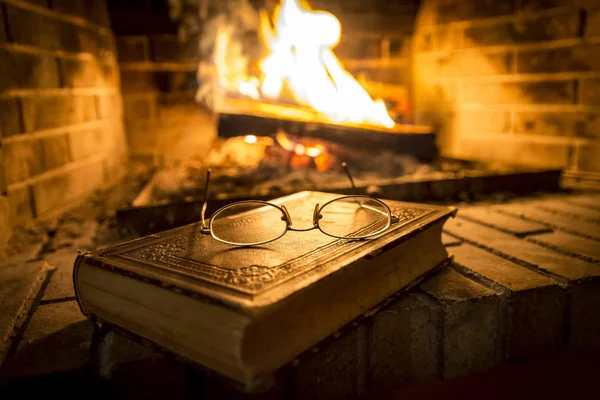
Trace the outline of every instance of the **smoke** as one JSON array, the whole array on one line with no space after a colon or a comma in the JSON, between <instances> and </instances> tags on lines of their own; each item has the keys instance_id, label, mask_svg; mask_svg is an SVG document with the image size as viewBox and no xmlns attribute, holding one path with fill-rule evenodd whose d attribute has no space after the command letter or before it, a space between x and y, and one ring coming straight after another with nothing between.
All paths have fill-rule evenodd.
<instances>
[{"instance_id":1,"label":"smoke","mask_svg":"<svg viewBox=\"0 0 600 400\"><path fill-rule=\"evenodd\" d=\"M169 0L170 14L171 18L179 24L179 37L186 42L196 42L196 49L200 55L200 62L197 75L199 86L196 96L196 100L204 103L213 109L218 108L218 100L227 89L229 85L235 86L248 76L264 50L259 39L260 20L259 5L248 0Z\"/></svg>"}]
</instances>

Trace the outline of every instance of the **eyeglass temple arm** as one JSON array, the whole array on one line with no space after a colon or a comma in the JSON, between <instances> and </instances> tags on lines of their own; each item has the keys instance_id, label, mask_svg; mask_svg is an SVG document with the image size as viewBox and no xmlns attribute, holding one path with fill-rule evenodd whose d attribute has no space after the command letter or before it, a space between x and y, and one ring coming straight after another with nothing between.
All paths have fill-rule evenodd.
<instances>
[{"instance_id":1,"label":"eyeglass temple arm","mask_svg":"<svg viewBox=\"0 0 600 400\"><path fill-rule=\"evenodd\" d=\"M354 181L351 175L346 162L342 162L341 166L342 166L352 186L354 193L354 194L358 195L358 191L354 183ZM390 224L394 224L399 222L399 217L395 215L391 215L391 219Z\"/></svg>"},{"instance_id":2,"label":"eyeglass temple arm","mask_svg":"<svg viewBox=\"0 0 600 400\"><path fill-rule=\"evenodd\" d=\"M207 228L205 220L205 214L207 206L208 194L210 178L211 170L209 167L206 174L206 179L204 191L204 197L202 206L201 211L201 228Z\"/></svg>"},{"instance_id":3,"label":"eyeglass temple arm","mask_svg":"<svg viewBox=\"0 0 600 400\"><path fill-rule=\"evenodd\" d=\"M356 187L352 176L349 170L346 162L342 162L341 165L343 168L350 182L353 189L354 194L358 194L358 192Z\"/></svg>"}]
</instances>

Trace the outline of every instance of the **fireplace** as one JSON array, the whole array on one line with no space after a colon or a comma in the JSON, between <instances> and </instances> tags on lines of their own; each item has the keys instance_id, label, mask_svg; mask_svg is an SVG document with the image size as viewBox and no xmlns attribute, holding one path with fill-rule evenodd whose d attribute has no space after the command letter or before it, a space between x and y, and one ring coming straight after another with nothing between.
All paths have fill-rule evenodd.
<instances>
[{"instance_id":1,"label":"fireplace","mask_svg":"<svg viewBox=\"0 0 600 400\"><path fill-rule=\"evenodd\" d=\"M415 165L451 158L459 171L478 163L532 169L561 170L566 181L594 184L600 170L598 155L596 36L596 8L531 1L514 2L424 1L311 1L312 10L326 10L341 26L339 37L329 38L340 64L374 102L384 107L401 135L380 134L391 122L358 124L358 133L347 126L358 122L325 121L328 129L314 128L322 122L314 113L301 118L285 116L300 109L284 92L276 101L263 95L260 103L270 106L283 122L259 112L259 122L235 118L253 98L229 91L223 103L215 104L215 54L219 26L233 26L234 49L244 49L245 78L260 77L259 62L266 58L259 9L274 15L275 1L95 1L76 6L64 1L14 1L2 6L0 40L4 59L0 108L2 115L2 170L0 206L4 229L52 215L65 208L65 203L80 200L99 187L112 184L124 174L128 159L156 168L207 159L217 143L229 137L267 137L274 141L280 131L292 137L312 136L341 145L367 142L414 159L395 163Z\"/></svg>"},{"instance_id":2,"label":"fireplace","mask_svg":"<svg viewBox=\"0 0 600 400\"><path fill-rule=\"evenodd\" d=\"M103 332L81 316L73 285L73 264L78 251L88 252L193 222L236 200L268 201L306 189L344 195L360 193L387 200L459 206L459 213L442 228L441 242L455 258L425 282L417 282L410 293L390 299L285 366L283 383L295 398L341 397L441 378L450 379L486 371L502 362L518 362L599 343L600 213L597 193L572 193L571 189L599 189L600 116L599 10L596 2L456 0L284 0L313 16L298 27L312 29L305 39L317 43L320 68L307 82L328 93L321 99L298 83L298 48L288 43L284 58L292 67L276 70L275 91L267 83L271 69L262 65L275 52L273 39L284 36L277 23L282 0L0 0L0 298L9 310L0 317L0 393L7 371L42 375L47 362L77 373L66 377L70 386L88 365L101 369L141 359L141 371L112 379L149 383L170 381L169 395L185 387L219 391L220 378L208 373L199 379L182 365L169 364L157 372L165 357L132 344L117 332ZM222 279L256 281L273 275L271 270L254 265ZM144 255L152 259L180 251L174 242ZM206 211L203 200L208 166L212 168L211 188ZM352 186L340 164L344 162L355 178ZM271 31L265 39L265 15ZM558 380L573 389L572 380ZM108 354L108 366L99 361ZM378 250L368 256L386 255Z\"/></svg>"},{"instance_id":3,"label":"fireplace","mask_svg":"<svg viewBox=\"0 0 600 400\"><path fill-rule=\"evenodd\" d=\"M151 206L169 201L167 208L159 207L153 212L164 213L168 209L186 209L185 215L195 215L202 195L202 168L220 166L226 160L235 162L224 166L227 183L217 189L222 201L274 196L304 189L335 190L345 192L351 188L327 183L343 180L342 171L313 179L314 171L298 174L285 167L329 170L343 158L366 176L359 178L362 190L406 200L435 200L464 197L466 192L554 189L557 185L547 185L547 180L535 175L525 184L513 174L537 169L556 170L569 167L553 157L534 135L510 135L502 140L527 143L533 139L536 154L525 158L508 145L496 146L490 140L489 154L480 148L466 151L475 145L455 146L467 139L454 135L454 130L487 135L485 128L469 127L480 120L493 125L500 114L512 118L512 112L499 110L505 104L489 100L492 108L484 113L450 103L444 96L445 75L434 71L435 79L426 75L432 55L425 52L430 30L445 38L441 28L431 24L427 18L446 11L444 3L407 1L395 3L314 2L309 6L290 0L277 10L277 2L199 2L171 3L172 33L176 28L180 40L166 34L131 35L130 16L140 11L116 11L127 35L116 35L120 48L126 125L128 129L132 156L149 160L161 170L134 206ZM306 38L322 48L332 49L315 69L310 61L301 61L295 49L305 37L294 38L294 30L302 31L302 23L333 34ZM476 176L482 168L488 175L503 170L508 187L492 179L485 188L459 180L459 184L438 183L473 171ZM414 196L396 188L407 183L388 180L412 173L426 171L422 186ZM345 97L353 99L352 85L356 85L369 98L367 104L351 109L361 98L345 103ZM361 116L359 112L372 106L383 106L385 117ZM465 69L484 70L485 56L476 61L464 61ZM286 147L279 138L284 136L301 154L287 148L288 156L271 157ZM328 98L329 92L311 86L312 81L332 86L340 96ZM295 58L295 76L276 67ZM304 181L314 186L288 185L288 181ZM274 158L284 165L272 173ZM449 19L444 24L453 26L465 23ZM313 74L300 85L306 69ZM165 19L165 9L151 11ZM270 185L257 185L256 180L268 180ZM479 75L465 81L475 85ZM347 78L352 81L348 90L343 84ZM319 154L311 157L305 147ZM512 119L503 121L512 128ZM456 126L462 120L466 127ZM454 65L447 68L459 72ZM452 189L436 189L441 185Z\"/></svg>"}]
</instances>

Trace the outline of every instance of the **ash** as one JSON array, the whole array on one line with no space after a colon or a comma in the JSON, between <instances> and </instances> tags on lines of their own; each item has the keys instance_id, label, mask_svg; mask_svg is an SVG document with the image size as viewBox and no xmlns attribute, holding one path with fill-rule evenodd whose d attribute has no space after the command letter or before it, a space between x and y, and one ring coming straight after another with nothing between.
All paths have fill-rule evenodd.
<instances>
[{"instance_id":1,"label":"ash","mask_svg":"<svg viewBox=\"0 0 600 400\"><path fill-rule=\"evenodd\" d=\"M350 183L341 166L342 161L347 162L356 184L360 191L372 194L377 193L377 184L394 179L419 180L441 174L445 177L455 177L466 172L465 163L446 160L433 163L422 163L412 156L395 154L389 151L370 152L322 141L326 149L325 160L306 156L299 157L277 145L247 144L242 137L219 139L207 158L192 160L163 168L156 173L151 184L151 194L148 203L160 203L177 201L202 199L207 168L211 168L210 198L234 198L273 197L305 190L330 191L350 189Z\"/></svg>"}]
</instances>

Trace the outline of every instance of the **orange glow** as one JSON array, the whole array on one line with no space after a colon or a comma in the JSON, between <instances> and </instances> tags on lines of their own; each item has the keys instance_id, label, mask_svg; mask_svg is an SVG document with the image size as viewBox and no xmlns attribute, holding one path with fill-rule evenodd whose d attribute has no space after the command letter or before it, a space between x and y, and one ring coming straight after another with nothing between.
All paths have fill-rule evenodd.
<instances>
[{"instance_id":1,"label":"orange glow","mask_svg":"<svg viewBox=\"0 0 600 400\"><path fill-rule=\"evenodd\" d=\"M341 37L341 24L333 14L323 11L315 11L303 0L284 0L276 7L272 21L263 11L261 15L261 33L270 53L260 62L261 78L240 76L239 69L228 65L229 74L227 82L220 80L221 84L228 89L232 87L243 95L257 99L261 98L280 100L283 92L290 93L298 104L310 107L328 116L332 122L366 123L391 128L395 125L382 100L373 100L367 92L343 66L333 51ZM225 39L219 38L218 45L234 45ZM217 56L217 62L226 60Z\"/></svg>"},{"instance_id":2,"label":"orange glow","mask_svg":"<svg viewBox=\"0 0 600 400\"><path fill-rule=\"evenodd\" d=\"M325 147L320 143L313 141L308 140L303 143L296 142L292 140L283 132L279 131L276 135L276 139L277 143L285 149L299 156L303 156L305 155L311 158L316 158L322 154L327 152L326 151Z\"/></svg>"},{"instance_id":3,"label":"orange glow","mask_svg":"<svg viewBox=\"0 0 600 400\"><path fill-rule=\"evenodd\" d=\"M335 160L335 157L331 156L328 152L324 151L323 152L314 158L313 159L318 171L324 171L333 168L337 165L338 165Z\"/></svg>"},{"instance_id":4,"label":"orange glow","mask_svg":"<svg viewBox=\"0 0 600 400\"><path fill-rule=\"evenodd\" d=\"M261 96L260 95L257 87L259 82L257 78L251 78L247 81L244 81L240 83L239 82L238 89L241 94L257 99Z\"/></svg>"},{"instance_id":5,"label":"orange glow","mask_svg":"<svg viewBox=\"0 0 600 400\"><path fill-rule=\"evenodd\" d=\"M318 156L322 153L323 149L322 146L318 145L314 146L316 147L310 147L307 149L306 150L306 154L309 156L314 158Z\"/></svg>"},{"instance_id":6,"label":"orange glow","mask_svg":"<svg viewBox=\"0 0 600 400\"><path fill-rule=\"evenodd\" d=\"M257 142L257 137L254 135L246 135L244 139L245 142L249 144L253 144Z\"/></svg>"},{"instance_id":7,"label":"orange glow","mask_svg":"<svg viewBox=\"0 0 600 400\"><path fill-rule=\"evenodd\" d=\"M274 141L271 137L265 136L256 136L252 134L249 134L244 137L244 142L248 144L255 144L266 147L274 145Z\"/></svg>"},{"instance_id":8,"label":"orange glow","mask_svg":"<svg viewBox=\"0 0 600 400\"><path fill-rule=\"evenodd\" d=\"M295 144L290 140L286 134L281 131L277 132L277 133L275 138L278 144L284 148L286 150L291 152L295 152L294 148Z\"/></svg>"}]
</instances>

